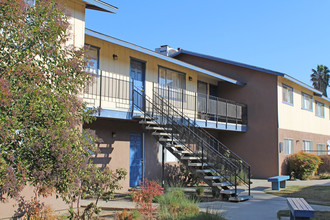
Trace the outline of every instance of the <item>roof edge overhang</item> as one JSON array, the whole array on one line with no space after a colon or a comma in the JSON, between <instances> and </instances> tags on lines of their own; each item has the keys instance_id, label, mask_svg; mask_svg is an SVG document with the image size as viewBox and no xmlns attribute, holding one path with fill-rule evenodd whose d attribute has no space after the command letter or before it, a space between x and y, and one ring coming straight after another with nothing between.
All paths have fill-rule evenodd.
<instances>
[{"instance_id":1,"label":"roof edge overhang","mask_svg":"<svg viewBox=\"0 0 330 220\"><path fill-rule=\"evenodd\" d=\"M326 101L330 101L330 98L327 97L323 95L321 91L317 90L314 88L294 78L286 74L283 77L303 87L307 89L312 91L314 94L314 95L326 100Z\"/></svg>"},{"instance_id":2,"label":"roof edge overhang","mask_svg":"<svg viewBox=\"0 0 330 220\"><path fill-rule=\"evenodd\" d=\"M274 75L280 76L284 76L285 74L278 72L262 68L246 64L234 61L224 59L208 55L198 53L182 49L177 52L171 55L171 57L175 57L179 55L180 54L186 54L212 60L221 62L237 66L249 69L256 70L262 72L268 73Z\"/></svg>"},{"instance_id":3,"label":"roof edge overhang","mask_svg":"<svg viewBox=\"0 0 330 220\"><path fill-rule=\"evenodd\" d=\"M86 8L100 11L112 13L116 13L118 9L117 7L111 5L100 0L83 0L86 4Z\"/></svg>"},{"instance_id":4,"label":"roof edge overhang","mask_svg":"<svg viewBox=\"0 0 330 220\"><path fill-rule=\"evenodd\" d=\"M184 62L174 58L166 56L145 48L139 46L125 41L120 40L104 34L86 28L85 30L85 34L96 38L110 42L139 52L153 56L158 58L178 65L198 72L203 73L209 76L234 84L241 86L243 86L246 84L222 75L201 68Z\"/></svg>"},{"instance_id":5,"label":"roof edge overhang","mask_svg":"<svg viewBox=\"0 0 330 220\"><path fill-rule=\"evenodd\" d=\"M314 95L319 97L327 101L330 101L330 98L324 96L321 92L306 84L286 74L275 71L270 70L246 64L228 60L212 56L202 54L194 52L181 49L177 52L171 55L171 57L175 57L181 54L186 54L212 60L221 62L241 67L258 71L274 75L281 77L283 77L307 89L311 90L314 94Z\"/></svg>"}]
</instances>

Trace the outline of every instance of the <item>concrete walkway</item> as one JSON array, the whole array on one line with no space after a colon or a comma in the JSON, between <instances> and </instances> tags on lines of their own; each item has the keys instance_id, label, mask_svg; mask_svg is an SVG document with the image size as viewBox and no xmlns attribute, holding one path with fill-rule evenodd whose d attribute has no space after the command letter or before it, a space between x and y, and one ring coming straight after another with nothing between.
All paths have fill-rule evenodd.
<instances>
[{"instance_id":1,"label":"concrete walkway","mask_svg":"<svg viewBox=\"0 0 330 220\"><path fill-rule=\"evenodd\" d=\"M202 211L208 209L214 212L222 213L223 216L229 220L250 220L263 220L267 219L268 220L277 219L277 212L280 210L288 210L286 198L272 195L264 193L263 191L271 189L271 184L266 180L252 179L251 193L253 198L247 201L238 203L234 203L219 201L214 202L200 203L199 207ZM330 185L330 180L310 180L306 181L287 181L287 186L294 185ZM330 211L330 206L311 205L315 210L322 211Z\"/></svg>"},{"instance_id":2,"label":"concrete walkway","mask_svg":"<svg viewBox=\"0 0 330 220\"><path fill-rule=\"evenodd\" d=\"M207 209L212 212L220 213L229 220L268 220L277 219L277 212L280 210L288 210L286 198L272 195L265 193L262 191L270 189L271 183L267 182L267 180L254 179L252 180L251 193L253 198L247 201L238 203L220 201L208 202L203 202L199 204L200 210L205 211ZM106 210L113 210L117 211L125 209L134 209L136 208L135 204L129 199L123 199L116 201L108 201L110 202L100 201L99 206ZM309 180L307 181L287 181L287 186L296 185L326 185L330 186L330 180ZM330 206L311 205L315 210L322 211L330 211ZM87 205L92 201L83 200L81 205ZM280 218L283 219L290 219L288 218Z\"/></svg>"}]
</instances>

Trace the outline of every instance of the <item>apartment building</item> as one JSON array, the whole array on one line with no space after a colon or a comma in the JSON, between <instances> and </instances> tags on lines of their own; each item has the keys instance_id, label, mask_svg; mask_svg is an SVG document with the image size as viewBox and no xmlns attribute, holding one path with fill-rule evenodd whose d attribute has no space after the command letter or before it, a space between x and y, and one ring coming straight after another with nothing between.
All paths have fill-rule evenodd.
<instances>
[{"instance_id":1,"label":"apartment building","mask_svg":"<svg viewBox=\"0 0 330 220\"><path fill-rule=\"evenodd\" d=\"M237 80L245 84L245 87L237 88L228 84L223 84L218 86L219 95L222 97L244 103L248 106L248 124L246 133L233 133L225 131L211 131L217 138L227 145L236 153L244 158L251 166L252 176L255 178L265 178L272 176L283 174L288 174L286 159L290 154L298 152L302 150L308 152L318 154L329 154L330 126L329 109L330 99L323 96L321 92L285 74L245 64L185 50L179 50L170 55L172 57Z\"/></svg>"},{"instance_id":2,"label":"apartment building","mask_svg":"<svg viewBox=\"0 0 330 220\"><path fill-rule=\"evenodd\" d=\"M124 41L90 30L86 29L85 43L89 46L88 56L92 59L89 71L94 75L94 82L85 90L83 98L91 107L97 107L99 111L95 122L84 127L94 130L96 135L103 140L99 145L100 152L92 160L101 167L108 166L112 169L125 168L129 173L127 179L121 183L125 191L130 187L137 187L144 178L162 180L163 169L164 163L170 163L179 161L189 167L191 171L200 173L201 177L205 176L210 185L216 188L222 185L228 190L235 185L235 177L240 178L249 186L249 165L242 159L208 133L204 128L209 128L236 133L244 133L247 129L247 107L244 103L240 103L218 96L218 84L230 84L236 88L245 87L244 83L211 71L206 70L170 57ZM228 178L225 185L219 176L221 172L225 172ZM237 174L231 169L237 169ZM218 172L213 172L217 168Z\"/></svg>"}]
</instances>

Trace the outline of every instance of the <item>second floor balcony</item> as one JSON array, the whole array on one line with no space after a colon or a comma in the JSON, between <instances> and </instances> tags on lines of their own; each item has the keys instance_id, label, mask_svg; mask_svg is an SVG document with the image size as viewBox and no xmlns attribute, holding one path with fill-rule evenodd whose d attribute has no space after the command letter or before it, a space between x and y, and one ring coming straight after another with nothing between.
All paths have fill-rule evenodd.
<instances>
[{"instance_id":1,"label":"second floor balcony","mask_svg":"<svg viewBox=\"0 0 330 220\"><path fill-rule=\"evenodd\" d=\"M188 117L201 127L244 132L247 131L247 105L213 96L182 89L173 88L168 86L161 85L155 82L145 81L142 90L144 94L152 99L153 95L158 95L164 98L165 105L171 105ZM87 102L89 107L94 107L99 108L99 117L104 117L126 119L131 119L135 110L132 107L132 102L137 102L141 105L145 105L145 100L135 100L132 96L132 88L141 87L138 83L131 80L129 76L125 76L98 70L98 74L93 74L93 80L91 84L86 87L83 96L84 101Z\"/></svg>"}]
</instances>

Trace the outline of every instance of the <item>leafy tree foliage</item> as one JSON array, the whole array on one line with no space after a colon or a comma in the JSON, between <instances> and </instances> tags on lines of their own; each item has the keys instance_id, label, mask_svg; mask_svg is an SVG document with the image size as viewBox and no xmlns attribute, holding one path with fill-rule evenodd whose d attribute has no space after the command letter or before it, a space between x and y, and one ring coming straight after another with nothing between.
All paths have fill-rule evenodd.
<instances>
[{"instance_id":1,"label":"leafy tree foliage","mask_svg":"<svg viewBox=\"0 0 330 220\"><path fill-rule=\"evenodd\" d=\"M88 150L95 150L92 136L86 131L81 128L81 124L93 121L89 116L91 112L86 109L79 95L84 87L90 80L90 76L84 71L86 64L83 51L72 46L66 46L69 38L68 31L69 24L66 15L56 2L52 0L41 0L33 7L29 6L22 0L0 0L0 132L0 188L2 196L17 197L22 188L28 183L36 187L41 192L46 189L59 193L64 197L69 193L70 187L80 183L82 171L88 169Z\"/></svg>"},{"instance_id":2,"label":"leafy tree foliage","mask_svg":"<svg viewBox=\"0 0 330 220\"><path fill-rule=\"evenodd\" d=\"M324 96L327 97L327 87L329 87L330 85L330 71L327 66L321 65L317 65L317 69L312 69L311 80L315 89L321 91Z\"/></svg>"}]
</instances>

